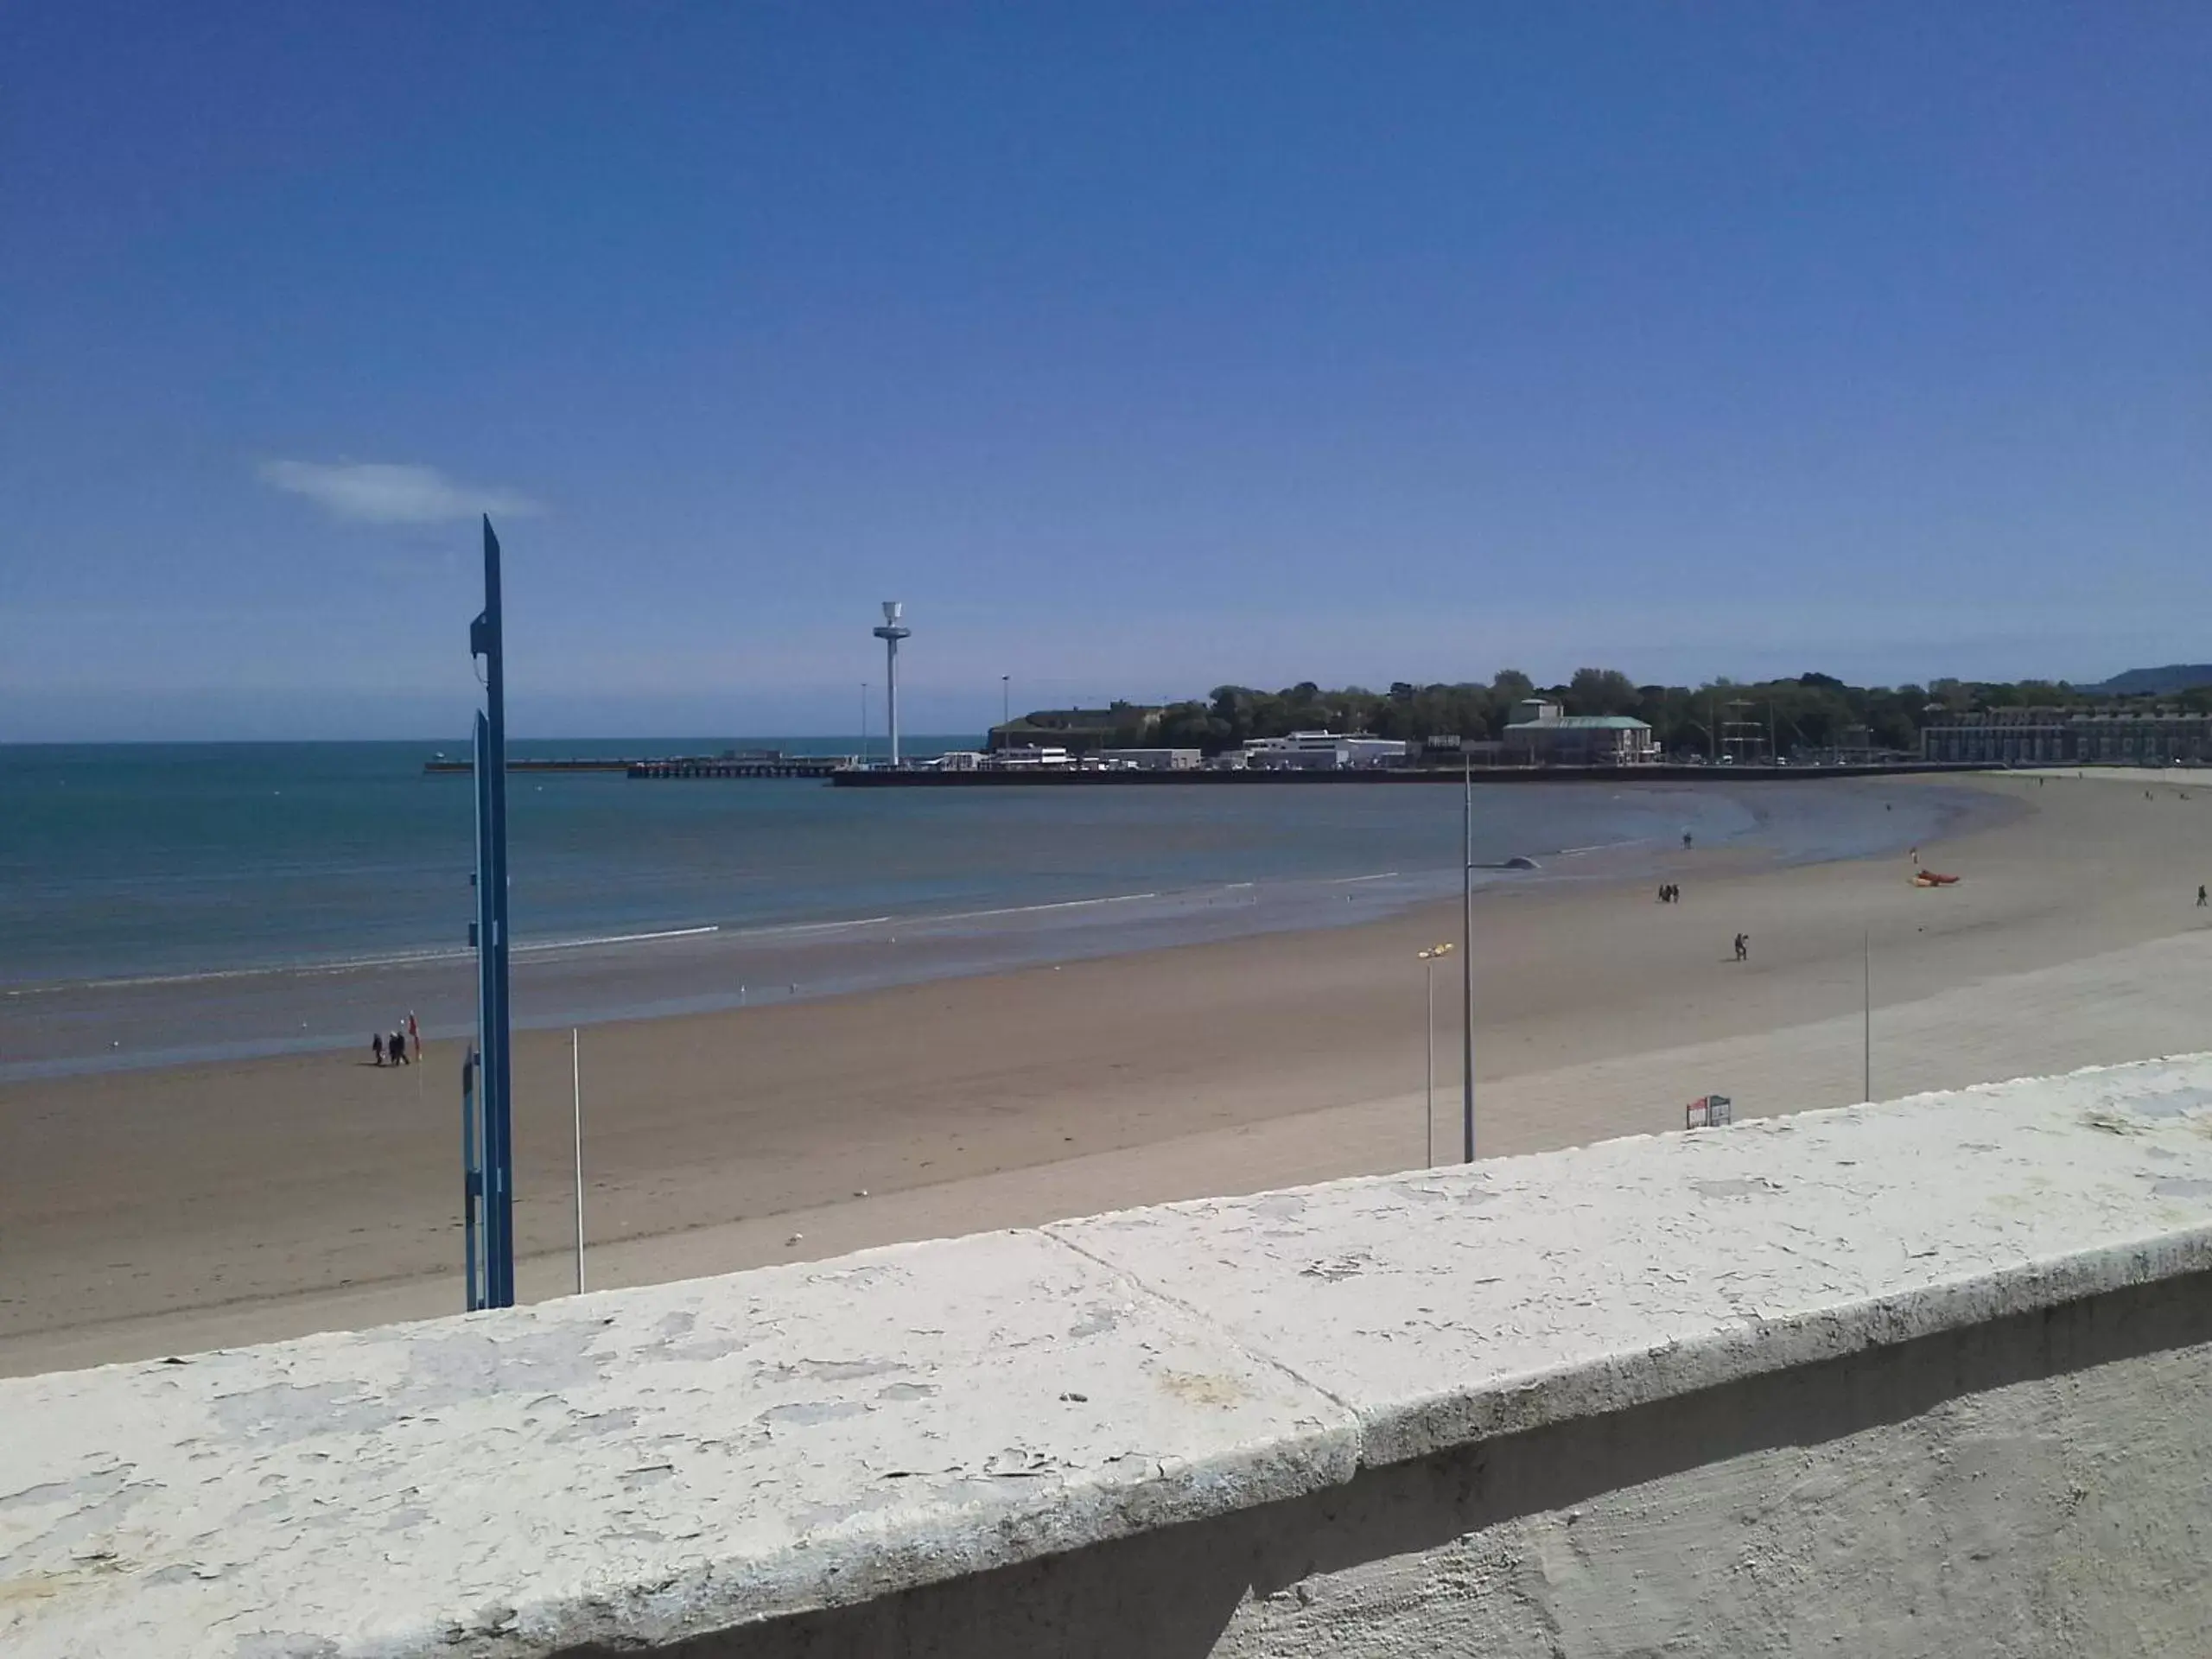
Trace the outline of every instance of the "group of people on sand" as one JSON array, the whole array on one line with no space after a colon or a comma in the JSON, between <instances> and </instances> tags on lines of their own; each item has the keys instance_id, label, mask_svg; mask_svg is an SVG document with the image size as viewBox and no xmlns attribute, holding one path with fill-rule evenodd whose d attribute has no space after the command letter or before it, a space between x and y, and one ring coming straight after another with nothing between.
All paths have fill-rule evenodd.
<instances>
[{"instance_id":1,"label":"group of people on sand","mask_svg":"<svg viewBox=\"0 0 2212 1659\"><path fill-rule=\"evenodd\" d=\"M1657 899L1662 904L1681 903L1681 888L1679 884L1670 882L1663 884L1658 888Z\"/></svg>"},{"instance_id":2,"label":"group of people on sand","mask_svg":"<svg viewBox=\"0 0 2212 1659\"><path fill-rule=\"evenodd\" d=\"M416 1017L410 1011L400 1027L387 1035L381 1033L372 1035L372 1048L375 1065L381 1068L388 1063L395 1066L409 1065L420 1057L420 1039Z\"/></svg>"}]
</instances>

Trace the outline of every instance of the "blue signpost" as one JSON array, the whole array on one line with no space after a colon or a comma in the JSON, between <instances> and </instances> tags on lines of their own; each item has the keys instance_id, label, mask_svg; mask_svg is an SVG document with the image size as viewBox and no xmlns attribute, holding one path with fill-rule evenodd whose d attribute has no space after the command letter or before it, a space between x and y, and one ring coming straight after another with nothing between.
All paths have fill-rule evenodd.
<instances>
[{"instance_id":1,"label":"blue signpost","mask_svg":"<svg viewBox=\"0 0 2212 1659\"><path fill-rule=\"evenodd\" d=\"M474 1087L478 1057L473 1045L464 1059L461 1088L466 1308L473 1312L486 1306L482 1233L484 1186L481 1145L482 1128L480 1103ZM477 931L472 924L472 939Z\"/></svg>"},{"instance_id":2,"label":"blue signpost","mask_svg":"<svg viewBox=\"0 0 2212 1659\"><path fill-rule=\"evenodd\" d=\"M478 1041L473 1080L464 1079L464 1168L470 1221L481 1224L467 1227L468 1306L508 1307L514 1302L508 919L507 916L505 756L499 544L486 516L484 520L485 610L470 626L471 656L485 658L486 709L475 718L474 768L477 806L476 921L471 933L478 955Z\"/></svg>"}]
</instances>

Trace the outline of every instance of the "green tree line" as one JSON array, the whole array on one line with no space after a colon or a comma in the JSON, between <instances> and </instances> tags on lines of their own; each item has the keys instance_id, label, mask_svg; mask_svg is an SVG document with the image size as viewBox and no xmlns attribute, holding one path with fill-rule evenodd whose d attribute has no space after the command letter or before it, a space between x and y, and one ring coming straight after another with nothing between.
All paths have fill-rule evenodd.
<instances>
[{"instance_id":1,"label":"green tree line","mask_svg":"<svg viewBox=\"0 0 2212 1659\"><path fill-rule=\"evenodd\" d=\"M1559 702L1570 715L1630 715L1649 723L1661 747L1672 753L1704 753L1718 749L1717 728L1729 725L1763 745L1770 730L1778 752L1831 748L1864 738L1878 747L1916 750L1921 725L1965 712L2016 707L2106 707L2131 702L2212 712L2212 688L2166 697L2119 699L2055 682L1983 683L1938 680L1928 686L1859 687L1821 673L1746 683L1722 678L1695 688L1637 683L1618 671L1584 667L1563 684L1540 688L1521 670L1503 669L1486 683L1395 683L1383 692L1355 686L1327 690L1309 681L1272 692L1238 685L1221 685L1205 699L1176 702L1133 725L1123 741L1219 752L1253 739L1320 729L1421 741L1436 735L1491 740L1501 735L1514 703L1532 696Z\"/></svg>"}]
</instances>

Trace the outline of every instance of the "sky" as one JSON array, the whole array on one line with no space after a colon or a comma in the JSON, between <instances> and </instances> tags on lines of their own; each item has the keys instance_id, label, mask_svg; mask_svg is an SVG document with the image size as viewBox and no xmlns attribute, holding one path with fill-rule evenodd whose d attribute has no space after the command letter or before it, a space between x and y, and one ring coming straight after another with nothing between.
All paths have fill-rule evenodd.
<instances>
[{"instance_id":1,"label":"sky","mask_svg":"<svg viewBox=\"0 0 2212 1659\"><path fill-rule=\"evenodd\" d=\"M0 6L0 741L461 735L479 695L466 639L480 600L478 515L491 514L505 549L511 696L518 735L851 733L882 677L878 601L905 601L907 729L973 731L1015 706L1201 695L1218 683L1382 684L1615 665L1642 682L1822 671L1866 683L2106 674L2212 652L2212 8L2197 4L1219 4L106 5Z\"/></svg>"}]
</instances>

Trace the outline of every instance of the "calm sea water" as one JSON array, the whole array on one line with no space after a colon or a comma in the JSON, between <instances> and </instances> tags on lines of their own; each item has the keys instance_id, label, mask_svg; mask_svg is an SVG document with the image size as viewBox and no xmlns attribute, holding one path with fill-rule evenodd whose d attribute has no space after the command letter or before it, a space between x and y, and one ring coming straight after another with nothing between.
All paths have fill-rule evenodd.
<instances>
[{"instance_id":1,"label":"calm sea water","mask_svg":"<svg viewBox=\"0 0 2212 1659\"><path fill-rule=\"evenodd\" d=\"M537 1025L726 1005L1195 938L1355 919L1456 890L1461 802L1449 787L853 791L803 780L631 782L619 774L516 775L510 785L518 1013ZM426 1025L466 1027L473 804L467 778L424 776L423 743L0 747L0 1077L364 1041L392 1005L427 1009ZM1904 791L1892 811L1870 791L1813 785L1511 785L1478 790L1476 859L1538 858L1552 880L1581 849L1669 846L1689 828L1702 844L1751 843L1790 859L1851 856L1929 837L1956 804L1933 791ZM643 754L713 751L733 740L517 745L526 754ZM845 752L852 741L734 740L807 752Z\"/></svg>"}]
</instances>

